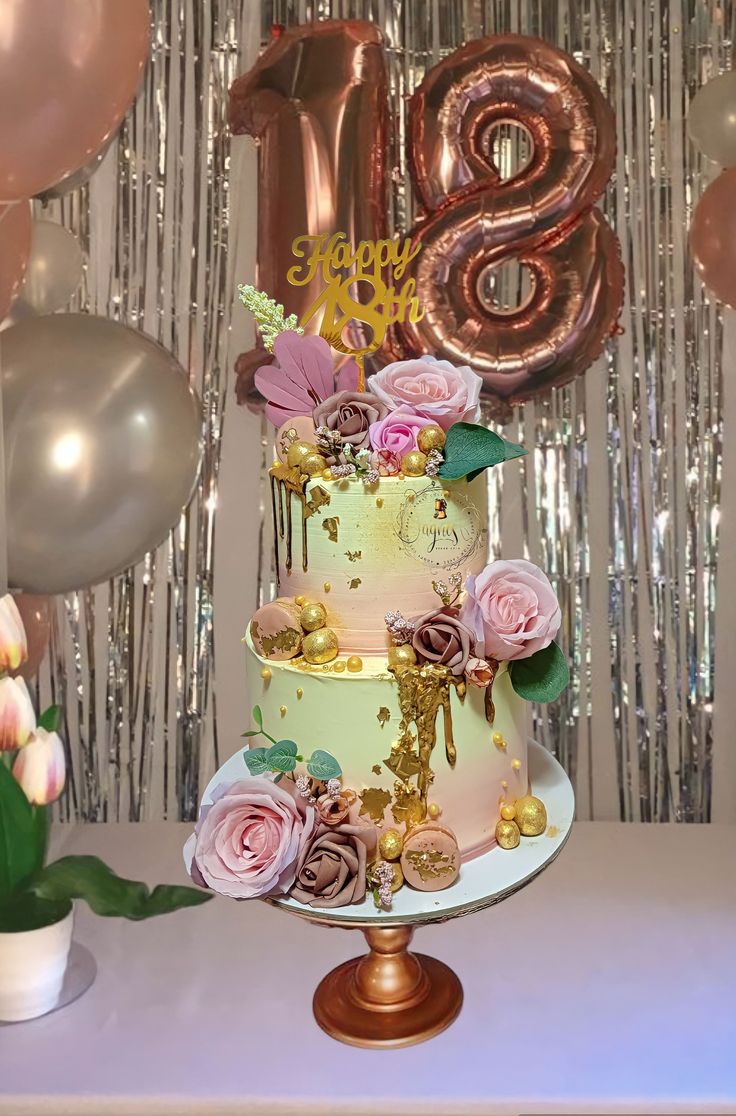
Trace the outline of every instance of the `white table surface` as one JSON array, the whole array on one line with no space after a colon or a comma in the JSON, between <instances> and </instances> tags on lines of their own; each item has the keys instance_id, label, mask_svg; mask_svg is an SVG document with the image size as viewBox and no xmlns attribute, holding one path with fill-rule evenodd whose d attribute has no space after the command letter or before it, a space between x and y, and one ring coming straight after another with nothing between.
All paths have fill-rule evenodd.
<instances>
[{"instance_id":1,"label":"white table surface","mask_svg":"<svg viewBox=\"0 0 736 1116\"><path fill-rule=\"evenodd\" d=\"M318 928L261 903L236 903L218 898L203 907L143 923L97 918L81 907L75 937L93 951L100 968L95 985L77 1004L32 1023L0 1028L0 1112L18 1114L220 1113L400 1116L529 1113L736 1113L736 827L579 824L556 862L524 891L478 915L417 931L415 946L450 963L464 982L465 1004L459 1020L442 1035L417 1047L383 1052L348 1048L324 1036L311 1018L311 993L328 968L363 950L360 932ZM155 882L184 880L180 848L190 826L154 825L72 827L56 833L57 852L96 852L120 872Z\"/></svg>"}]
</instances>

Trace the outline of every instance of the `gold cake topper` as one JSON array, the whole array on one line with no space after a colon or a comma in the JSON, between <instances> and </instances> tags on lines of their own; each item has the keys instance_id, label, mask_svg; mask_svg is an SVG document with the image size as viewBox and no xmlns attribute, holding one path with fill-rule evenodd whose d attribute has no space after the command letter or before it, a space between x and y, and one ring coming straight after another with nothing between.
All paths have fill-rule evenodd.
<instances>
[{"instance_id":1,"label":"gold cake topper","mask_svg":"<svg viewBox=\"0 0 736 1116\"><path fill-rule=\"evenodd\" d=\"M287 271L287 281L294 286L304 286L320 278L325 286L302 315L300 322L303 327L322 309L320 333L336 351L355 357L359 368L359 391L365 390L363 357L383 345L389 326L400 321L418 322L424 316L416 295L416 280L411 277L404 278L407 267L422 248L419 242L388 240L364 240L353 248L343 231L332 234L296 236L292 244L292 254L300 261ZM344 338L344 331L354 321L367 326L371 333L370 341L360 348L351 347ZM362 297L368 289L372 292L367 300L357 301L358 292Z\"/></svg>"}]
</instances>

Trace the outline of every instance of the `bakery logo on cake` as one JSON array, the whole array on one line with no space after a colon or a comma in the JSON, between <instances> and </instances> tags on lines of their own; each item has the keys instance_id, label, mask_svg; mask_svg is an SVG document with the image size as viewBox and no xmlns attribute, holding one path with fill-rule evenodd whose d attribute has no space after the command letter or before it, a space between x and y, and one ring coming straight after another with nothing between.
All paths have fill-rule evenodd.
<instances>
[{"instance_id":1,"label":"bakery logo on cake","mask_svg":"<svg viewBox=\"0 0 736 1116\"><path fill-rule=\"evenodd\" d=\"M396 533L406 552L431 568L451 569L466 563L482 545L484 532L479 511L465 495L454 492L449 496L438 483L432 483L419 491L409 491L400 508L396 526Z\"/></svg>"}]
</instances>

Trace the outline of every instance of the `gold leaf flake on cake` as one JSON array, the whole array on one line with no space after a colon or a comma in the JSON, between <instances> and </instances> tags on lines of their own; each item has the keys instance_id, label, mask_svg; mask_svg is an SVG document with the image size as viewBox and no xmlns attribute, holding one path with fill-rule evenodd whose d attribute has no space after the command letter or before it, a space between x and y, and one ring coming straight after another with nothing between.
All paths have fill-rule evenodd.
<instances>
[{"instance_id":1,"label":"gold leaf flake on cake","mask_svg":"<svg viewBox=\"0 0 736 1116\"><path fill-rule=\"evenodd\" d=\"M439 852L439 850L413 851L405 854L406 858L423 881L441 877L455 871L455 861L453 856Z\"/></svg>"},{"instance_id":2,"label":"gold leaf flake on cake","mask_svg":"<svg viewBox=\"0 0 736 1116\"><path fill-rule=\"evenodd\" d=\"M286 628L271 636L262 635L257 620L251 620L251 633L254 643L261 647L264 657L269 658L275 650L282 651L289 651L298 646L301 639L301 633L292 628Z\"/></svg>"},{"instance_id":3,"label":"gold leaf flake on cake","mask_svg":"<svg viewBox=\"0 0 736 1116\"><path fill-rule=\"evenodd\" d=\"M329 493L321 485L317 485L312 488L310 499L306 502L304 510L304 517L307 518L319 511L321 507L329 505L331 500Z\"/></svg>"},{"instance_id":4,"label":"gold leaf flake on cake","mask_svg":"<svg viewBox=\"0 0 736 1116\"><path fill-rule=\"evenodd\" d=\"M550 825L547 831L547 836L553 838L558 836L560 831L558 827L554 825Z\"/></svg>"},{"instance_id":5,"label":"gold leaf flake on cake","mask_svg":"<svg viewBox=\"0 0 736 1116\"><path fill-rule=\"evenodd\" d=\"M380 776L382 772L381 764L374 764L371 770L375 775Z\"/></svg>"},{"instance_id":6,"label":"gold leaf flake on cake","mask_svg":"<svg viewBox=\"0 0 736 1116\"><path fill-rule=\"evenodd\" d=\"M384 706L379 708L377 718L382 728L389 720L391 716L390 712L388 708Z\"/></svg>"},{"instance_id":7,"label":"gold leaf flake on cake","mask_svg":"<svg viewBox=\"0 0 736 1116\"><path fill-rule=\"evenodd\" d=\"M354 551L349 550L345 552L346 556L350 562L354 562L362 559L362 550Z\"/></svg>"},{"instance_id":8,"label":"gold leaf flake on cake","mask_svg":"<svg viewBox=\"0 0 736 1116\"><path fill-rule=\"evenodd\" d=\"M306 480L297 467L290 467L284 463L276 462L270 467L269 472L270 476L283 484L292 491L300 494L303 492Z\"/></svg>"},{"instance_id":9,"label":"gold leaf flake on cake","mask_svg":"<svg viewBox=\"0 0 736 1116\"><path fill-rule=\"evenodd\" d=\"M367 814L374 822L379 823L383 821L385 809L391 801L391 794L388 790L373 787L365 790L359 795L361 803L360 815Z\"/></svg>"},{"instance_id":10,"label":"gold leaf flake on cake","mask_svg":"<svg viewBox=\"0 0 736 1116\"><path fill-rule=\"evenodd\" d=\"M384 762L387 768L398 778L406 782L421 772L421 765L417 756L410 751L404 749L394 748L392 753Z\"/></svg>"},{"instance_id":11,"label":"gold leaf flake on cake","mask_svg":"<svg viewBox=\"0 0 736 1116\"><path fill-rule=\"evenodd\" d=\"M337 543L338 539L339 517L329 517L324 519L322 526L327 533L330 542Z\"/></svg>"},{"instance_id":12,"label":"gold leaf flake on cake","mask_svg":"<svg viewBox=\"0 0 736 1116\"><path fill-rule=\"evenodd\" d=\"M400 782L396 782L394 788L394 803L391 810L394 820L397 824L418 825L424 820L425 810L417 788L408 786Z\"/></svg>"},{"instance_id":13,"label":"gold leaf flake on cake","mask_svg":"<svg viewBox=\"0 0 736 1116\"><path fill-rule=\"evenodd\" d=\"M359 577L355 577L348 580L348 589L358 589L362 583L362 579Z\"/></svg>"}]
</instances>

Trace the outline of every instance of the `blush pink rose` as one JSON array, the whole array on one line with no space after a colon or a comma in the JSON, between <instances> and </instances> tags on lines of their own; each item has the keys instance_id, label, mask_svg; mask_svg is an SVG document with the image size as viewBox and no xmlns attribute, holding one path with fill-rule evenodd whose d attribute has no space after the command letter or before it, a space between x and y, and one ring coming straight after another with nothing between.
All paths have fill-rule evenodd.
<instances>
[{"instance_id":1,"label":"blush pink rose","mask_svg":"<svg viewBox=\"0 0 736 1116\"><path fill-rule=\"evenodd\" d=\"M432 420L407 408L391 411L382 419L369 427L370 444L374 451L387 451L400 461L404 454L417 448L417 435L422 428L430 424Z\"/></svg>"},{"instance_id":2,"label":"blush pink rose","mask_svg":"<svg viewBox=\"0 0 736 1116\"><path fill-rule=\"evenodd\" d=\"M479 417L479 403L482 379L467 366L454 366L450 362L423 355L419 358L391 363L369 378L367 387L391 410L410 409L446 430L458 421L476 422Z\"/></svg>"},{"instance_id":3,"label":"blush pink rose","mask_svg":"<svg viewBox=\"0 0 736 1116\"><path fill-rule=\"evenodd\" d=\"M546 647L555 639L561 625L561 612L555 593L546 575L536 565L524 560L509 560L492 562L477 576L468 578L465 586L468 596L461 612L461 618L476 634L478 655L502 661L526 658Z\"/></svg>"},{"instance_id":4,"label":"blush pink rose","mask_svg":"<svg viewBox=\"0 0 736 1116\"><path fill-rule=\"evenodd\" d=\"M313 806L304 804L288 789L290 780L279 784L264 776L252 776L216 790L212 804L203 807L193 836L185 847L185 859L192 854L190 871L194 879L221 894L238 899L285 893L293 885L298 860L317 823L317 817Z\"/></svg>"}]
</instances>

